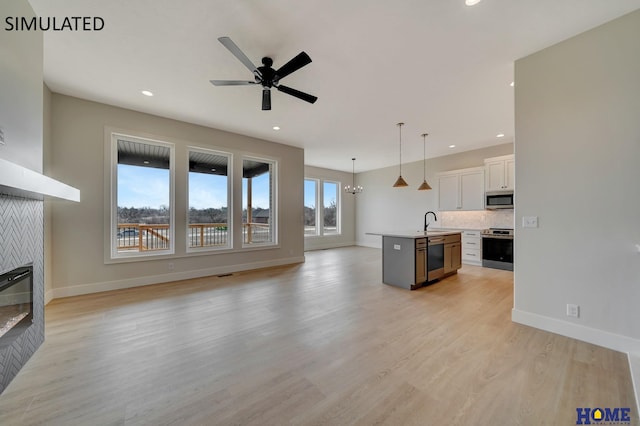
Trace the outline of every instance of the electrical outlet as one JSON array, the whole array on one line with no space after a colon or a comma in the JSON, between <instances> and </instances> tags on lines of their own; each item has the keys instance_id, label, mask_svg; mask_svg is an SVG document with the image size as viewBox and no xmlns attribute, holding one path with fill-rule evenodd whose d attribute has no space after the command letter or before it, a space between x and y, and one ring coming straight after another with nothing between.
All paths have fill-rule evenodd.
<instances>
[{"instance_id":1,"label":"electrical outlet","mask_svg":"<svg viewBox=\"0 0 640 426\"><path fill-rule=\"evenodd\" d=\"M538 217L536 216L523 216L522 221L522 226L525 228L537 228L538 226Z\"/></svg>"},{"instance_id":2,"label":"electrical outlet","mask_svg":"<svg viewBox=\"0 0 640 426\"><path fill-rule=\"evenodd\" d=\"M394 244L393 249L396 250L401 250L401 245L399 244Z\"/></svg>"},{"instance_id":3,"label":"electrical outlet","mask_svg":"<svg viewBox=\"0 0 640 426\"><path fill-rule=\"evenodd\" d=\"M4 129L1 125L0 127L0 144L5 144L5 138Z\"/></svg>"},{"instance_id":4,"label":"electrical outlet","mask_svg":"<svg viewBox=\"0 0 640 426\"><path fill-rule=\"evenodd\" d=\"M567 309L566 316L578 318L579 316L579 305L573 304L567 304Z\"/></svg>"},{"instance_id":5,"label":"electrical outlet","mask_svg":"<svg viewBox=\"0 0 640 426\"><path fill-rule=\"evenodd\" d=\"M173 262L169 262L167 265L169 270L172 271L174 270L174 264Z\"/></svg>"}]
</instances>

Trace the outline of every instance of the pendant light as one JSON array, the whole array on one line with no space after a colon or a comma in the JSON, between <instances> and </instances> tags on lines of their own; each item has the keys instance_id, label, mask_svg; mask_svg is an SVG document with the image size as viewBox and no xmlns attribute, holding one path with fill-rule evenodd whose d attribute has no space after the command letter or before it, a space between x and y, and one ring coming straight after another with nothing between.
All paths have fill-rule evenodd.
<instances>
[{"instance_id":1,"label":"pendant light","mask_svg":"<svg viewBox=\"0 0 640 426\"><path fill-rule=\"evenodd\" d=\"M423 138L423 182L418 188L418 190L432 190L431 186L427 183L426 178L426 137L429 134L425 133L421 135Z\"/></svg>"},{"instance_id":2,"label":"pendant light","mask_svg":"<svg viewBox=\"0 0 640 426\"><path fill-rule=\"evenodd\" d=\"M393 187L407 187L408 183L404 180L401 174L401 164L402 166L401 153L402 146L401 143L401 127L405 124L401 122L396 124L398 125L399 130L400 152L400 171L398 179L397 179L393 185Z\"/></svg>"},{"instance_id":3,"label":"pendant light","mask_svg":"<svg viewBox=\"0 0 640 426\"><path fill-rule=\"evenodd\" d=\"M355 163L356 157L352 158L353 165L352 170L352 185L348 185L344 187L344 191L348 193L350 193L354 195L363 191L363 187L359 185L357 187L355 184Z\"/></svg>"}]
</instances>

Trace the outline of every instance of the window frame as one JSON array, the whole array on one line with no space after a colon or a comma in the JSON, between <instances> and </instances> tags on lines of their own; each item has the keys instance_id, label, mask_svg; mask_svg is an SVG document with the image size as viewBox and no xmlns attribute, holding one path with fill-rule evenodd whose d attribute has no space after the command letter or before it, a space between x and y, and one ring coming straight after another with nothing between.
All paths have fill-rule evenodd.
<instances>
[{"instance_id":1,"label":"window frame","mask_svg":"<svg viewBox=\"0 0 640 426\"><path fill-rule=\"evenodd\" d=\"M312 235L305 234L303 238L328 238L342 235L342 199L343 195L342 184L341 182L333 179L315 178L311 177L304 177L305 181L316 181L316 234ZM336 184L336 232L334 233L326 234L324 228L324 187L325 183Z\"/></svg>"},{"instance_id":2,"label":"window frame","mask_svg":"<svg viewBox=\"0 0 640 426\"><path fill-rule=\"evenodd\" d=\"M112 131L110 141L110 183L109 212L110 216L108 233L109 235L109 261L120 261L130 259L144 259L170 256L175 254L175 213L176 209L175 202L175 155L176 147L174 143L159 140L141 136L135 136L130 134ZM117 242L118 226L118 139L123 139L136 143L152 145L169 148L169 248L165 250L154 250L143 252L139 251L123 252L118 252Z\"/></svg>"},{"instance_id":3,"label":"window frame","mask_svg":"<svg viewBox=\"0 0 640 426\"><path fill-rule=\"evenodd\" d=\"M315 230L313 234L307 234L305 229L304 236L305 238L310 237L315 237L320 236L320 216L319 199L320 201L319 194L319 190L321 179L315 178L310 178L304 177L304 182L309 181L314 183L315 193ZM304 193L303 196L303 208L307 206L304 205Z\"/></svg>"},{"instance_id":4,"label":"window frame","mask_svg":"<svg viewBox=\"0 0 640 426\"><path fill-rule=\"evenodd\" d=\"M273 248L279 246L278 229L278 221L279 215L278 204L278 159L246 154L240 156L240 192L241 196L240 207L240 212L239 216L242 217L244 198L244 186L243 182L244 176L244 160L268 163L270 166L271 180L271 186L270 191L272 195L269 204L270 216L272 217L271 230L272 237L271 241L266 242L250 243L245 243L244 238L244 222L241 218L241 224L240 228L241 232L241 249L248 250L252 249Z\"/></svg>"},{"instance_id":5,"label":"window frame","mask_svg":"<svg viewBox=\"0 0 640 426\"><path fill-rule=\"evenodd\" d=\"M234 246L233 241L234 234L233 229L233 163L234 157L233 153L221 150L205 148L193 146L186 146L186 183L187 187L186 196L186 212L185 241L186 253L196 253L215 252L232 250ZM191 225L189 221L190 205L190 176L189 165L191 152L223 156L227 158L227 244L223 246L203 247L190 247L189 227Z\"/></svg>"},{"instance_id":6,"label":"window frame","mask_svg":"<svg viewBox=\"0 0 640 426\"><path fill-rule=\"evenodd\" d=\"M322 236L336 236L341 235L341 199L342 193L341 186L341 182L336 181L328 179L322 181L322 205L323 203L322 212ZM324 213L326 206L324 205L325 187L327 183L331 184L335 184L336 188L336 229L335 233L331 233L329 234L325 233L325 218Z\"/></svg>"}]
</instances>

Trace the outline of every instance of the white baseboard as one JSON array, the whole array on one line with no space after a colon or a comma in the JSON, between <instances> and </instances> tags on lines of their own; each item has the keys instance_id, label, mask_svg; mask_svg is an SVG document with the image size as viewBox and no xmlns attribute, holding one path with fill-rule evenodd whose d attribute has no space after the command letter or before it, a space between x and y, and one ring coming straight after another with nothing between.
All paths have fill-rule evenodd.
<instances>
[{"instance_id":1,"label":"white baseboard","mask_svg":"<svg viewBox=\"0 0 640 426\"><path fill-rule=\"evenodd\" d=\"M48 290L45 292L44 299L44 303L45 307L52 299L53 301L53 290Z\"/></svg>"},{"instance_id":2,"label":"white baseboard","mask_svg":"<svg viewBox=\"0 0 640 426\"><path fill-rule=\"evenodd\" d=\"M512 311L512 321L576 339L614 350L626 353L640 353L640 340L629 337L560 320L524 311L518 310L514 308Z\"/></svg>"},{"instance_id":3,"label":"white baseboard","mask_svg":"<svg viewBox=\"0 0 640 426\"><path fill-rule=\"evenodd\" d=\"M361 241L356 241L356 245L359 246L373 248L381 249L382 247L382 241L381 243L382 238L380 238L380 242L374 243L369 242L360 240Z\"/></svg>"},{"instance_id":4,"label":"white baseboard","mask_svg":"<svg viewBox=\"0 0 640 426\"><path fill-rule=\"evenodd\" d=\"M628 357L632 380L636 402L637 413L640 413L640 353L628 353Z\"/></svg>"},{"instance_id":5,"label":"white baseboard","mask_svg":"<svg viewBox=\"0 0 640 426\"><path fill-rule=\"evenodd\" d=\"M304 250L307 251L321 250L335 248L354 246L356 244L352 241L348 242L332 242L305 242L305 246Z\"/></svg>"},{"instance_id":6,"label":"white baseboard","mask_svg":"<svg viewBox=\"0 0 640 426\"><path fill-rule=\"evenodd\" d=\"M628 357L629 365L635 396L637 412L640 412L640 340L564 321L524 311L512 309L512 320L515 322L544 330L618 351L626 353Z\"/></svg>"},{"instance_id":7,"label":"white baseboard","mask_svg":"<svg viewBox=\"0 0 640 426\"><path fill-rule=\"evenodd\" d=\"M189 279L251 270L293 264L302 263L306 260L303 256L288 258L274 260L222 266L181 272L176 272L158 275L137 277L128 279L110 281L54 288L52 291L51 299L103 292L108 291L149 285Z\"/></svg>"}]
</instances>

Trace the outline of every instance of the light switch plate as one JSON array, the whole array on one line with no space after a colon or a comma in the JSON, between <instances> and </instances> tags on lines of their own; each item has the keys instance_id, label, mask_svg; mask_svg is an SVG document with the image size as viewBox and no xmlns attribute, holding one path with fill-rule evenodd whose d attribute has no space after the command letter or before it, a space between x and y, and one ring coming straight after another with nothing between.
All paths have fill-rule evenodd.
<instances>
[{"instance_id":1,"label":"light switch plate","mask_svg":"<svg viewBox=\"0 0 640 426\"><path fill-rule=\"evenodd\" d=\"M393 250L401 250L401 245L399 244L394 244L393 248L395 249Z\"/></svg>"},{"instance_id":2,"label":"light switch plate","mask_svg":"<svg viewBox=\"0 0 640 426\"><path fill-rule=\"evenodd\" d=\"M538 226L538 217L536 216L523 216L522 221L522 226L525 228L537 228Z\"/></svg>"}]
</instances>

